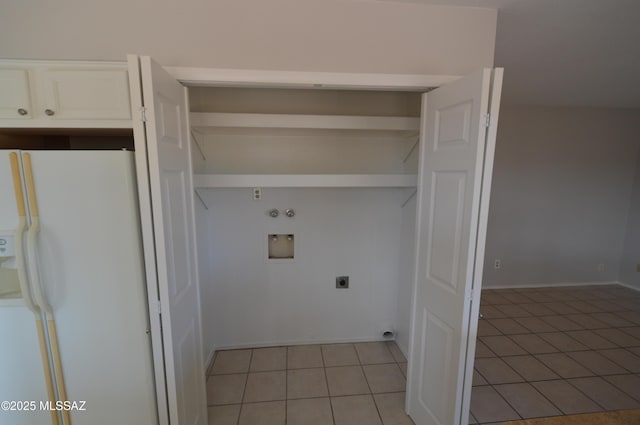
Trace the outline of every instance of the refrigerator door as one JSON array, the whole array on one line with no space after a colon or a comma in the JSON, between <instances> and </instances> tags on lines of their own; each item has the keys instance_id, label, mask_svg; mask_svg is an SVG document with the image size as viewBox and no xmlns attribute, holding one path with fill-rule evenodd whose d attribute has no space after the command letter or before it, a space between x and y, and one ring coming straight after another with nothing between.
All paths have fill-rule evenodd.
<instances>
[{"instance_id":1,"label":"refrigerator door","mask_svg":"<svg viewBox=\"0 0 640 425\"><path fill-rule=\"evenodd\" d=\"M71 412L72 424L77 425L127 424L156 425L157 419L150 340L147 334L148 316L132 153L123 151L31 151L36 195L39 207L41 228L38 240L38 265L45 295L52 307L58 334L60 355L69 400L78 402L85 410Z\"/></svg>"},{"instance_id":2,"label":"refrigerator door","mask_svg":"<svg viewBox=\"0 0 640 425\"><path fill-rule=\"evenodd\" d=\"M51 425L51 417L48 411L39 410L39 401L47 401L47 396L34 315L24 304L19 293L7 290L0 298L0 401L36 401L36 411L0 410L0 425ZM0 150L0 234L8 236L14 234L18 223L18 217L9 156L12 151ZM17 278L14 259L4 255L0 260L0 287L13 287Z\"/></svg>"}]
</instances>

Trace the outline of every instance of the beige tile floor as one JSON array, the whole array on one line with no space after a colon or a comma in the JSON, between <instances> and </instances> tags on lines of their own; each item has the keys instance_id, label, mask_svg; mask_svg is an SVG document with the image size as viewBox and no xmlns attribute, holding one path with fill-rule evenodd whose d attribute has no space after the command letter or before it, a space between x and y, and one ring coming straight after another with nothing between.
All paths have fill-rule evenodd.
<instances>
[{"instance_id":1,"label":"beige tile floor","mask_svg":"<svg viewBox=\"0 0 640 425\"><path fill-rule=\"evenodd\" d=\"M499 290L482 290L480 311L483 317L479 325L471 408L470 424L491 424L509 420L626 409L640 408L640 293L617 285Z\"/></svg>"},{"instance_id":2,"label":"beige tile floor","mask_svg":"<svg viewBox=\"0 0 640 425\"><path fill-rule=\"evenodd\" d=\"M294 346L218 351L208 373L207 386L210 425L413 425L412 421L404 412L406 377L406 359L393 341L366 343Z\"/></svg>"}]
</instances>

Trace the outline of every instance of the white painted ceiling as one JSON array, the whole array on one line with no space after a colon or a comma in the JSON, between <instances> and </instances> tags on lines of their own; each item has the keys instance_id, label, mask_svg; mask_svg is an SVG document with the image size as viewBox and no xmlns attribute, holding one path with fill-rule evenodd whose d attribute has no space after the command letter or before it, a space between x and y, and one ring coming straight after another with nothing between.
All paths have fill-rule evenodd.
<instances>
[{"instance_id":1,"label":"white painted ceiling","mask_svg":"<svg viewBox=\"0 0 640 425\"><path fill-rule=\"evenodd\" d=\"M391 1L457 6L498 8L498 23L496 41L495 65L505 67L505 78L503 96L504 103L521 104L621 107L640 107L640 0L386 0Z\"/></svg>"}]
</instances>

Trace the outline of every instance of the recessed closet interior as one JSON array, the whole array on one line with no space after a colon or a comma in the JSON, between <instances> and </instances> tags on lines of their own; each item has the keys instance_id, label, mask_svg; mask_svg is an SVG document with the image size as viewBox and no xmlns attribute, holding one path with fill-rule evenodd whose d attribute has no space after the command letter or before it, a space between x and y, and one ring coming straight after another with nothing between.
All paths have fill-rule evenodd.
<instances>
[{"instance_id":1,"label":"recessed closet interior","mask_svg":"<svg viewBox=\"0 0 640 425\"><path fill-rule=\"evenodd\" d=\"M412 286L421 93L387 91L230 87L189 87L189 93L200 281L205 359L218 349L294 344L382 340L384 331L393 331L398 344L407 354ZM292 252L283 258L270 258L270 246L286 237ZM349 277L348 288L336 278Z\"/></svg>"}]
</instances>

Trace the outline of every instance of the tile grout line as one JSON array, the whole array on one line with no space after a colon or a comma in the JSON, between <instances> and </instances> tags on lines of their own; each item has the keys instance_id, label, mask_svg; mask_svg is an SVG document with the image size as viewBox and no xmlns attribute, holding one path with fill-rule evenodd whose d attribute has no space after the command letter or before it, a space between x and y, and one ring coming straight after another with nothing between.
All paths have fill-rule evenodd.
<instances>
[{"instance_id":1,"label":"tile grout line","mask_svg":"<svg viewBox=\"0 0 640 425\"><path fill-rule=\"evenodd\" d=\"M517 414L520 420L524 419L522 416L514 406L509 403L509 401L504 398L500 392L496 389L494 385L490 385L491 389ZM502 420L498 422L504 422Z\"/></svg>"},{"instance_id":2,"label":"tile grout line","mask_svg":"<svg viewBox=\"0 0 640 425\"><path fill-rule=\"evenodd\" d=\"M628 349L630 347L624 347L618 343L604 336L597 332L593 332L594 330L609 329L617 329L633 338L634 336L624 331L625 326L614 327L611 323L607 323L601 322L607 327L592 329L588 329L582 324L572 320L568 315L570 314L563 314L557 313L556 315L561 317L580 327L579 329L571 330L558 330L562 335L584 345L582 342L575 339L567 332L576 331L588 331L603 339L609 343L614 345L614 347L609 349L621 349L628 353L634 355L635 353ZM596 377L604 380L627 396L635 400L635 398L622 389L605 379L606 376L624 375L634 375L633 372L628 369L614 360L607 357L597 351L597 349L588 346L583 350L577 350L565 351L556 346L552 343L543 338L543 341L558 350L556 353L566 355L572 352L593 352L604 357L613 364L630 373L619 374L600 375L573 358L573 356L568 356L573 361L583 367L591 373L593 373L592 377ZM549 353L532 353L531 351L524 348L513 339L512 336L519 335L535 335L539 337L538 333L549 333L547 332L534 332L529 328L525 326L519 321L517 319L526 317L505 317L526 328L531 333L525 334L518 333L514 334L506 334L489 321L488 324L495 328L500 335L505 336L518 347L528 353L527 355L532 357L543 364L543 366L550 370L555 374L558 375L555 371L549 368L545 363L540 360L537 356L543 354L551 354ZM599 309L599 313L613 314L615 316L629 323L633 323L624 317L614 314L618 311L608 311L595 304L588 303L586 299L584 300L574 297L575 301L585 302L586 304ZM597 407L603 408L601 405L593 400L565 378L559 375L559 379L543 380L544 381L560 380L565 382L582 394L589 400L593 401ZM543 382L541 381L529 381L525 379L524 381L527 385L532 386L534 390L561 412L563 411L552 401L539 391L536 387L531 384L534 382ZM491 386L494 391L498 392L494 386L499 384L492 384L475 368L473 369ZM539 316L533 315L533 317L537 318L552 328L558 329L556 327L544 320L540 319L540 317L547 317L550 315L545 315ZM490 353L497 354L483 341L479 335L478 339L486 346ZM503 357L515 357L515 355L503 356L496 355L496 357L503 361L507 366L511 367L508 363L504 362ZM503 397L498 393L513 410L521 417L520 413ZM590 316L594 313L588 313L579 310L579 313L569 313L572 314L580 314ZM606 300L615 305L616 297L607 298ZM498 310L501 314L505 312L495 306L498 304L487 304ZM502 296L509 301L511 305L524 304L512 302L506 296ZM518 377L521 374L512 368ZM568 302L566 301L558 300L552 302ZM545 302L536 301L536 303L540 304ZM484 335L484 337L491 336L493 335ZM476 360L484 357L475 358ZM532 313L526 309L527 312ZM634 327L632 326L626 326L627 327ZM599 350L605 350L604 348ZM474 415L474 419L477 420ZM594 298L595 300L599 298Z\"/></svg>"},{"instance_id":3,"label":"tile grout line","mask_svg":"<svg viewBox=\"0 0 640 425\"><path fill-rule=\"evenodd\" d=\"M603 406L579 388L569 381L569 379L565 379L565 382L572 387L582 394L588 399L592 401L597 406L602 409L602 411L606 412L610 411ZM569 378L572 379L585 379L583 378Z\"/></svg>"},{"instance_id":4,"label":"tile grout line","mask_svg":"<svg viewBox=\"0 0 640 425\"><path fill-rule=\"evenodd\" d=\"M325 378L325 382L327 387L327 397L328 397L332 420L334 425L336 424L335 415L333 407L332 396L331 396L329 384L328 379L326 362L325 362L323 350L322 345L319 346L323 365L323 370ZM354 347L354 352L355 350L355 345Z\"/></svg>"},{"instance_id":5,"label":"tile grout line","mask_svg":"<svg viewBox=\"0 0 640 425\"><path fill-rule=\"evenodd\" d=\"M245 397L248 384L248 379L250 371L252 360L253 362L253 355L254 351L255 350L251 349L249 365L247 371L243 392L242 399L241 398L240 408L236 425L239 425L242 413L244 409L244 399Z\"/></svg>"},{"instance_id":6,"label":"tile grout line","mask_svg":"<svg viewBox=\"0 0 640 425\"><path fill-rule=\"evenodd\" d=\"M498 334L494 336L504 336L516 346L523 350L525 354L509 355L499 356L490 347L483 343L489 355L493 353L494 357L486 357L491 358L499 359L512 369L514 369L504 360L513 357L531 357L542 363L544 367L556 373L554 370L549 368L546 363L540 360L539 356L555 354L563 355L575 362L582 367L589 371L593 375L567 378L560 376L554 379L536 380L524 380L520 382L532 386L534 382L559 381L564 381L581 394L588 400L592 401L595 405L607 412L605 408L569 381L569 379L586 378L598 378L607 383L626 396L633 400L638 400L633 396L606 378L616 376L640 376L640 375L627 368L618 361L603 354L600 352L618 350L628 354L632 356L636 356L636 352L630 350L636 345L623 345L608 338L600 334L600 331L617 330L619 335L625 335L632 339L636 337L625 330L632 328L637 328L640 324L631 321L622 316L616 315L617 311L605 311L594 313L586 313L580 310L576 313L558 314L550 315L561 317L575 323L581 329L574 329L558 330L554 332L535 332L521 323L518 319L531 318L541 320L550 327L556 329L549 323L545 322L540 317L550 317L549 314L538 316L519 316L500 318L510 320L524 327L529 332L525 333L515 333L508 334L504 332L492 325L491 320L495 320L499 318L488 319L487 324L493 326ZM528 335L539 336L546 333L556 333L572 340L577 343L582 344L581 340L577 340L572 334L578 332L590 334L598 337L612 346L604 348L593 348L599 346L592 344L582 349L574 350L561 350L552 343L543 338L544 342L559 351L549 353L543 352L534 352L524 348L514 340L514 336L521 335L525 336ZM592 369L574 358L570 353L586 353L588 352L594 353L604 357L612 364L620 368L621 372L602 374L595 373ZM578 322L571 319L571 315L575 315L592 316L594 314L606 314L617 317L622 320L625 320L622 325L614 326L610 323L603 323L603 327L593 328ZM241 411L245 404L253 404L245 402L248 380L251 370L249 370L246 375L242 398L240 406ZM325 382L328 390L328 382L327 367L322 350L321 344L318 344L320 350L325 378ZM288 348L285 351L285 394L288 389ZM371 396L373 397L371 386L364 370L364 366L357 350L356 355L358 359L360 367L365 377ZM398 368L404 362L400 362L392 355L388 340L384 345L393 358L393 362L383 364L397 364ZM219 351L214 355L211 363L207 369L207 378L211 377L210 373L217 358ZM543 394L534 386L534 390L555 407L558 408L553 401ZM487 383L494 391L496 386L508 384L508 382L500 384ZM251 349L250 362L250 366L253 360L255 349ZM505 398L505 402L520 416L520 414ZM637 313L636 310L627 309L619 312ZM475 368L473 370L486 380L483 375ZM285 396L285 409L287 409L288 396ZM378 414L381 418L380 412L374 398ZM523 379L517 371L513 370L516 375ZM482 342L481 338L495 335L484 335L486 336L477 338ZM611 303L618 300L614 298L611 298ZM511 302L512 305L518 305L523 303L515 303ZM229 375L229 373L224 373L216 375ZM564 302L560 299L553 302ZM281 370L279 369L269 371L272 372ZM285 412L285 420L289 420L288 419ZM544 302L536 302L540 304L544 304ZM320 397L308 397L311 398L322 398ZM331 403L332 411L333 417L333 407ZM475 360L485 358L480 357ZM626 316L633 318L635 316ZM350 395L344 395L345 398Z\"/></svg>"},{"instance_id":7,"label":"tile grout line","mask_svg":"<svg viewBox=\"0 0 640 425\"><path fill-rule=\"evenodd\" d=\"M563 415L565 415L564 411L561 409L559 405L557 405L549 398L539 390L531 383L527 382L527 384L531 387L539 394L545 399Z\"/></svg>"},{"instance_id":8,"label":"tile grout line","mask_svg":"<svg viewBox=\"0 0 640 425\"><path fill-rule=\"evenodd\" d=\"M368 378L366 374L364 368L364 364L363 366L362 361L360 366L366 382L369 389L370 394L369 394L373 402L381 424L385 423L384 422L377 403ZM387 346L385 342L381 342L391 357L395 362L395 358L388 347Z\"/></svg>"},{"instance_id":9,"label":"tile grout line","mask_svg":"<svg viewBox=\"0 0 640 425\"><path fill-rule=\"evenodd\" d=\"M634 396L630 394L625 390L614 383L606 379L606 377L600 377L615 388L617 389L632 399L640 403L640 398ZM630 373L628 374L608 375L609 376L626 376L630 375L633 376L637 376L636 374Z\"/></svg>"}]
</instances>

